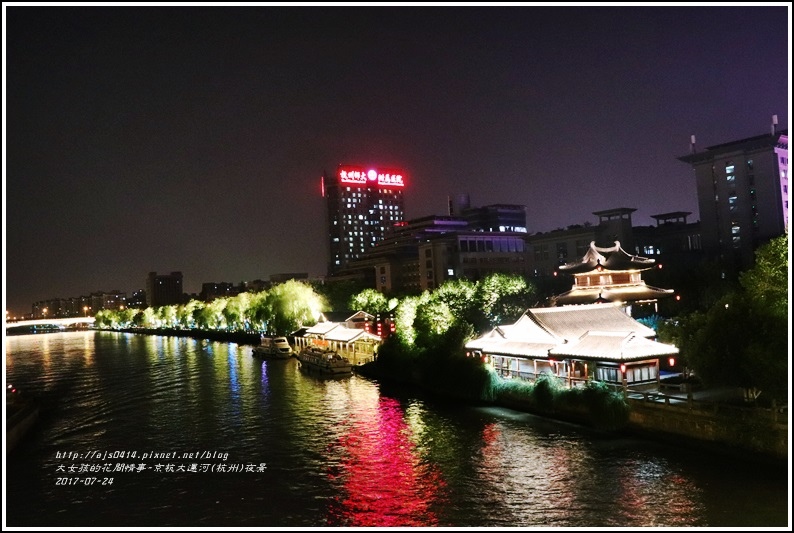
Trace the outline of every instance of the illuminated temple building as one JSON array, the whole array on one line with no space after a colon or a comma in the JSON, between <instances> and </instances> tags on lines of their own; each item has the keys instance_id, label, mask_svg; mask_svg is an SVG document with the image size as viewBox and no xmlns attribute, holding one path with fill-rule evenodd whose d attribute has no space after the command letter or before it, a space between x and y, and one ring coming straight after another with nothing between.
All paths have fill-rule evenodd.
<instances>
[{"instance_id":1,"label":"illuminated temple building","mask_svg":"<svg viewBox=\"0 0 794 533\"><path fill-rule=\"evenodd\" d=\"M621 303L604 303L528 309L515 324L500 325L484 335L465 344L468 356L481 358L503 377L533 380L543 374L550 374L562 379L571 387L591 379L633 387L658 386L661 370L672 368L679 350L674 346L658 342L654 330L628 316Z\"/></svg>"},{"instance_id":2,"label":"illuminated temple building","mask_svg":"<svg viewBox=\"0 0 794 533\"><path fill-rule=\"evenodd\" d=\"M581 260L567 263L557 267L561 273L568 273L574 275L574 284L572 289L553 298L553 304L558 305L584 304L609 302L640 303L654 302L659 299L671 296L674 291L669 289L662 289L646 285L641 273L655 267L655 260L628 254L622 248L619 241L615 241L614 246L606 248L597 246L591 241L589 248Z\"/></svg>"}]
</instances>

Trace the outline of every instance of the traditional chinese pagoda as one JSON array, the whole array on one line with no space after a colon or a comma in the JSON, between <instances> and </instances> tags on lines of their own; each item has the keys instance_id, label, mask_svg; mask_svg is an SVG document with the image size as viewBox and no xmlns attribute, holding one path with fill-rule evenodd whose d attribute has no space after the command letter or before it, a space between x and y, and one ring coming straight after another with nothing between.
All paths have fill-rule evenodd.
<instances>
[{"instance_id":1,"label":"traditional chinese pagoda","mask_svg":"<svg viewBox=\"0 0 794 533\"><path fill-rule=\"evenodd\" d=\"M562 273L568 273L574 275L574 284L571 290L552 298L554 305L587 304L609 302L640 303L654 302L658 299L671 296L675 292L671 289L662 289L646 285L642 278L641 272L655 267L655 259L640 257L629 254L622 249L619 241L615 241L614 246L608 248L598 247L592 241L582 260L563 264L557 268Z\"/></svg>"}]
</instances>

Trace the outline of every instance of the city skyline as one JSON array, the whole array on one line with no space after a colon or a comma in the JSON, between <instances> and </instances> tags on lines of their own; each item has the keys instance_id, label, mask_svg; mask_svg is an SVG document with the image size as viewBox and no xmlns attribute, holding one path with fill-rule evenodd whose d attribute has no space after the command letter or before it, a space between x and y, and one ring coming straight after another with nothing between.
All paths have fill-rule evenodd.
<instances>
[{"instance_id":1,"label":"city skyline","mask_svg":"<svg viewBox=\"0 0 794 533\"><path fill-rule=\"evenodd\" d=\"M184 272L186 293L198 293L203 282L245 282L283 272L307 272L312 278L324 274L327 261L324 208L319 177L342 164L400 168L405 170L405 218L445 213L448 197L469 193L472 205L525 204L530 234L595 220L594 211L622 207L636 208L634 225L653 225L652 214L689 210L691 222L699 218L693 170L676 158L688 153L691 134L698 149L769 132L773 114L779 117L778 131L789 129L791 6L780 3L757 6L624 6L272 7L30 7L4 3L6 65L4 104L4 300L14 314L28 313L33 302L100 291L143 289L148 272Z\"/></svg>"}]
</instances>

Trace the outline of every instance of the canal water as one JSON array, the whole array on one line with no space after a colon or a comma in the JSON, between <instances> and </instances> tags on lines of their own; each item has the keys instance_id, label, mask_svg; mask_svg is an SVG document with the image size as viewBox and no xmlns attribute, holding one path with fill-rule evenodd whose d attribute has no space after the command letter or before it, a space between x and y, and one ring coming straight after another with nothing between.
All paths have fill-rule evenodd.
<instances>
[{"instance_id":1,"label":"canal water","mask_svg":"<svg viewBox=\"0 0 794 533\"><path fill-rule=\"evenodd\" d=\"M182 338L90 331L6 337L6 380L41 402L42 414L37 426L5 460L6 525L13 527L474 527L790 527L789 478L785 467L774 468L645 440L605 437L580 427L501 408L469 406L435 399L359 377L324 379L303 372L295 359L265 362L252 356L250 346Z\"/></svg>"}]
</instances>

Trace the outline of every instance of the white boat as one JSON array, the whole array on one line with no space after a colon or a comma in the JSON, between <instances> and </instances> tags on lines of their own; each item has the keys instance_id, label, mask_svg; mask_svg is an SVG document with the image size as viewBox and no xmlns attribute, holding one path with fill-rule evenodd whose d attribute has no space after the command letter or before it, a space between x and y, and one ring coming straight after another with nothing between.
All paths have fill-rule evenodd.
<instances>
[{"instance_id":1,"label":"white boat","mask_svg":"<svg viewBox=\"0 0 794 533\"><path fill-rule=\"evenodd\" d=\"M286 338L287 337L271 337L261 336L260 345L253 348L253 355L266 358L277 359L288 359L293 355L293 351Z\"/></svg>"},{"instance_id":2,"label":"white boat","mask_svg":"<svg viewBox=\"0 0 794 533\"><path fill-rule=\"evenodd\" d=\"M301 366L311 371L315 371L323 374L334 375L348 374L352 373L352 366L349 360L343 357L332 349L315 346L308 346L298 353L297 358L301 362Z\"/></svg>"}]
</instances>

